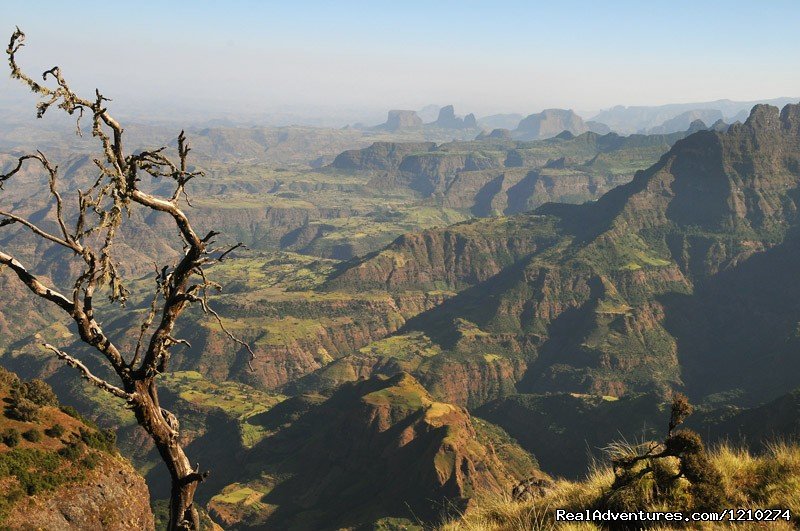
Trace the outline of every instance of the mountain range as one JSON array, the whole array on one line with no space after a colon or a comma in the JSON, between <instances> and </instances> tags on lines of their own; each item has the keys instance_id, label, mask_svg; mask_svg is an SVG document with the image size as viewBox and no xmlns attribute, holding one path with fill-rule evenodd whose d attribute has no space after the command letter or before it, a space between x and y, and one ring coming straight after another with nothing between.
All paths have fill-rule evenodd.
<instances>
[{"instance_id":1,"label":"mountain range","mask_svg":"<svg viewBox=\"0 0 800 531\"><path fill-rule=\"evenodd\" d=\"M500 495L521 479L583 475L593 452L618 438L656 437L666 420L671 393L682 390L699 408L692 425L712 442L728 438L753 446L768 436L797 436L800 300L793 279L800 256L800 105L756 105L743 123L706 125L691 110L674 125L689 125L680 133L637 135L564 130L540 140L565 124L589 128L573 114L541 113L525 126L538 140L519 140L511 132L452 142L380 142L342 152L311 176L274 175L264 191L264 175L214 182L240 190L225 208L199 202L202 222L257 236L267 230L255 224L253 196L293 192L299 197L282 196L283 227L315 193L356 201L409 201L429 209L450 209L464 216L458 223L424 226L357 249L371 226L360 220L351 231L307 217L280 236L209 270L224 290L210 299L227 325L256 350L252 371L247 366L247 353L230 345L210 320L195 314L175 332L193 346L174 351L175 374L164 374L165 404L183 419L188 454L219 465L199 496L215 520L240 528L291 528L434 525L444 507L456 514L482 495ZM155 498L165 495L151 447L139 437L126 411L86 394L77 379L34 347L44 337L84 353L69 329L53 322L47 310L30 304L22 314L3 310L0 330L19 339L0 343L2 363L25 377L45 377L66 402L94 415L99 422L120 426L120 447L146 474ZM156 246L158 219L136 219L125 250L142 259L179 251ZM61 258L19 236L2 243L21 247L26 260L41 259L43 275L59 280ZM134 344L136 329L129 317L112 315L104 324L121 346ZM336 255L320 245L325 229L351 245L350 252ZM144 311L149 278L133 281L130 306ZM47 209L35 195L13 196L33 215L47 216ZM23 302L31 299L0 272L0 283ZM393 210L374 208L360 219L392 219ZM76 160L69 175L78 187L87 164ZM283 245L305 254L272 253Z\"/></svg>"}]
</instances>

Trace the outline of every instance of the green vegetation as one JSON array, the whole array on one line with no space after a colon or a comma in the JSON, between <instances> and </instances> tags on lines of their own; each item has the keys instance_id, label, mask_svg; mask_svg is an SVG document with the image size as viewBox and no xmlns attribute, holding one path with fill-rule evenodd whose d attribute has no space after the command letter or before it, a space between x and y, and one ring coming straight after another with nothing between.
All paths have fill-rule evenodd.
<instances>
[{"instance_id":1,"label":"green vegetation","mask_svg":"<svg viewBox=\"0 0 800 531\"><path fill-rule=\"evenodd\" d=\"M87 472L95 468L101 460L101 451L117 457L114 432L99 431L80 420L77 414L74 419L58 409L58 403L50 386L40 380L23 381L0 367L0 401L8 404L5 415L0 417L0 483L4 492L0 499L0 525L15 505L26 497L46 493L57 489L62 485L83 481L87 476ZM31 414L21 415L21 411Z\"/></svg>"},{"instance_id":2,"label":"green vegetation","mask_svg":"<svg viewBox=\"0 0 800 531\"><path fill-rule=\"evenodd\" d=\"M0 435L0 440L7 446L11 448L18 446L21 440L20 432L16 429L12 428L7 428Z\"/></svg>"},{"instance_id":3,"label":"green vegetation","mask_svg":"<svg viewBox=\"0 0 800 531\"><path fill-rule=\"evenodd\" d=\"M42 440L42 432L35 428L33 428L26 431L21 436L26 440L34 443L38 442Z\"/></svg>"},{"instance_id":4,"label":"green vegetation","mask_svg":"<svg viewBox=\"0 0 800 531\"><path fill-rule=\"evenodd\" d=\"M249 422L251 418L268 411L277 404L286 399L284 395L264 393L244 384L233 382L214 383L204 378L200 373L193 371L178 371L164 375L164 384L182 400L203 408L218 409L237 421L239 426L241 441L244 447L249 448L253 446L266 436L268 432L262 425Z\"/></svg>"},{"instance_id":5,"label":"green vegetation","mask_svg":"<svg viewBox=\"0 0 800 531\"><path fill-rule=\"evenodd\" d=\"M34 379L27 382L22 382L18 379L11 382L9 401L6 414L12 418L26 422L32 422L38 419L40 408L44 406L52 406L57 404L57 400L55 394L48 384L38 379Z\"/></svg>"},{"instance_id":6,"label":"green vegetation","mask_svg":"<svg viewBox=\"0 0 800 531\"><path fill-rule=\"evenodd\" d=\"M65 432L64 427L60 424L56 424L51 427L46 429L44 433L49 437L54 438L60 438Z\"/></svg>"}]
</instances>

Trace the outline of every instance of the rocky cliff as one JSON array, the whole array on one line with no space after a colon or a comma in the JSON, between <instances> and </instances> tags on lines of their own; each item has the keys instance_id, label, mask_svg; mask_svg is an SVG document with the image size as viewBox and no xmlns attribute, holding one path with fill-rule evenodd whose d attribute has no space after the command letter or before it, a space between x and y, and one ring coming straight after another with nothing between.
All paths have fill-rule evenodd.
<instances>
[{"instance_id":1,"label":"rocky cliff","mask_svg":"<svg viewBox=\"0 0 800 531\"><path fill-rule=\"evenodd\" d=\"M532 216L513 217L501 222L478 222L398 240L389 248L348 266L333 282L372 282L384 286L423 285L472 286L442 304L410 320L403 329L420 331L445 350L462 355L487 353L486 344L506 345L497 352L519 352L527 361L527 371L516 387L531 392L567 391L619 396L636 391L667 393L670 387L686 385L698 395L730 389L787 391L797 365L788 355L795 338L791 323L798 311L791 298L786 264L794 263L798 245L792 227L797 225L797 195L800 178L799 106L789 105L782 110L757 105L746 122L721 131L700 131L678 142L656 165L638 173L632 182L612 190L595 203L581 206L545 205ZM457 342L459 322L472 323L479 332ZM747 382L724 359L735 359L751 368ZM522 241L508 239L514 225L529 226ZM755 349L768 358L749 359ZM724 303L726 319L715 319ZM745 307L758 308L759 313L746 315ZM733 321L742 334L728 330Z\"/></svg>"},{"instance_id":2,"label":"rocky cliff","mask_svg":"<svg viewBox=\"0 0 800 531\"><path fill-rule=\"evenodd\" d=\"M148 488L130 464L118 454L111 435L60 409L52 391L43 382L21 382L15 375L0 368L0 399L4 406L0 421L0 489L4 493L0 500L0 527L7 529L50 529L69 530L104 529L109 530L154 529Z\"/></svg>"}]
</instances>

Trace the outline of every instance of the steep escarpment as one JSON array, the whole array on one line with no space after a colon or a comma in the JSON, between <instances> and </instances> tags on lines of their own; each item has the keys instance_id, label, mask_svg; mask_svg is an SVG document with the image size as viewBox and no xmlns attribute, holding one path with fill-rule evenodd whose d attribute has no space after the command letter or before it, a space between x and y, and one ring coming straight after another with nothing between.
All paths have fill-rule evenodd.
<instances>
[{"instance_id":1,"label":"steep escarpment","mask_svg":"<svg viewBox=\"0 0 800 531\"><path fill-rule=\"evenodd\" d=\"M387 290L461 288L486 280L512 264L538 249L552 244L558 237L558 230L551 221L543 217L529 215L512 218L477 220L456 225L443 229L432 229L416 234L409 234L402 236L384 250L369 255L357 261L346 264L326 285L328 289L360 286L379 287Z\"/></svg>"},{"instance_id":2,"label":"steep escarpment","mask_svg":"<svg viewBox=\"0 0 800 531\"><path fill-rule=\"evenodd\" d=\"M62 529L66 530L101 529L117 530L130 529L152 530L154 526L147 486L129 463L118 455L112 434L103 432L61 409L51 389L41 381L22 382L15 375L0 368L0 398L4 407L0 420L0 492L0 526L9 529Z\"/></svg>"},{"instance_id":3,"label":"steep escarpment","mask_svg":"<svg viewBox=\"0 0 800 531\"><path fill-rule=\"evenodd\" d=\"M259 526L298 527L346 527L370 524L388 518L433 520L443 510L463 508L471 496L483 492L504 492L518 480L538 473L534 462L522 452L504 450L504 456L516 455L506 466L491 449L494 444L516 446L501 431L473 421L464 409L448 404L434 401L423 387L406 373L390 378L377 378L343 386L326 401L300 416L288 426L253 448L244 459L244 469L261 471L256 479L240 478L211 500L210 509L224 521L246 529Z\"/></svg>"},{"instance_id":4,"label":"steep escarpment","mask_svg":"<svg viewBox=\"0 0 800 531\"><path fill-rule=\"evenodd\" d=\"M404 158L409 154L429 151L437 145L433 142L409 143L376 142L367 148L356 150L351 150L343 152L336 157L331 165L334 169L345 170L392 170L397 169Z\"/></svg>"},{"instance_id":5,"label":"steep escarpment","mask_svg":"<svg viewBox=\"0 0 800 531\"><path fill-rule=\"evenodd\" d=\"M565 391L616 396L645 391L666 395L670 388L684 386L700 396L732 390L748 400L770 398L763 390L788 391L797 368L789 353L795 342L792 324L800 315L790 293L790 265L795 262L798 186L800 182L799 107L790 105L782 110L756 106L747 122L721 131L700 131L679 142L650 169L639 172L632 182L612 190L595 203L578 207L545 204L532 216L509 217L504 231L495 231L503 224L480 222L464 225L476 231L459 248L469 250L474 241L482 256L493 258L477 269L471 257L480 253L460 252L443 235L460 227L397 240L390 248L347 266L332 282L378 282L381 286L442 283L461 290L455 297L407 322L402 331L424 333L435 345L456 356L515 353L525 359L526 375L516 383L519 390L535 393ZM527 244L502 245L511 226L523 219L529 221L528 237L542 231ZM463 322L478 330L463 339ZM735 375L742 364L750 368L746 377ZM506 252L511 247L525 251L518 254Z\"/></svg>"},{"instance_id":6,"label":"steep escarpment","mask_svg":"<svg viewBox=\"0 0 800 531\"><path fill-rule=\"evenodd\" d=\"M428 198L445 207L467 211L476 216L508 214L529 210L548 201L578 203L597 198L614 186L630 181L635 170L649 166L685 133L666 135L634 135L624 137L611 133L599 134L584 127L578 136L566 132L545 140L521 141L502 134L480 136L471 142L451 142L438 145L414 143L376 143L368 148L342 153L331 166L331 170L363 173L369 177L369 188L390 192L404 190Z\"/></svg>"}]
</instances>

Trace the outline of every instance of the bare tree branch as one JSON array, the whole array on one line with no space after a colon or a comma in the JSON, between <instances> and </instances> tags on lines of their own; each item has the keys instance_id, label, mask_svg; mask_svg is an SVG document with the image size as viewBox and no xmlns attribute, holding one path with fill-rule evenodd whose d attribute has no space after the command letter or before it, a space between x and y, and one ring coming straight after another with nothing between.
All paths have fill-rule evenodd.
<instances>
[{"instance_id":1,"label":"bare tree branch","mask_svg":"<svg viewBox=\"0 0 800 531\"><path fill-rule=\"evenodd\" d=\"M33 233L52 242L72 250L76 250L70 243L52 234L51 234L23 218L4 211L0 210L0 216L4 217L17 223L19 223L30 229Z\"/></svg>"},{"instance_id":2,"label":"bare tree branch","mask_svg":"<svg viewBox=\"0 0 800 531\"><path fill-rule=\"evenodd\" d=\"M50 344L44 343L44 347L56 354L56 356L64 361L69 365L79 370L85 379L97 387L127 401L133 401L133 395L119 388L96 376L79 360L69 355Z\"/></svg>"},{"instance_id":3,"label":"bare tree branch","mask_svg":"<svg viewBox=\"0 0 800 531\"><path fill-rule=\"evenodd\" d=\"M0 264L8 266L29 289L38 296L50 301L62 308L67 313L72 314L74 307L73 303L63 295L52 288L48 287L32 274L17 260L12 256L0 251Z\"/></svg>"}]
</instances>

